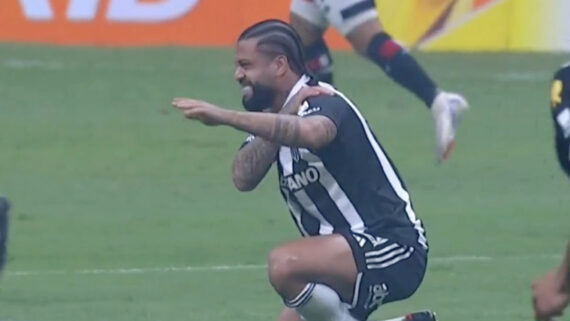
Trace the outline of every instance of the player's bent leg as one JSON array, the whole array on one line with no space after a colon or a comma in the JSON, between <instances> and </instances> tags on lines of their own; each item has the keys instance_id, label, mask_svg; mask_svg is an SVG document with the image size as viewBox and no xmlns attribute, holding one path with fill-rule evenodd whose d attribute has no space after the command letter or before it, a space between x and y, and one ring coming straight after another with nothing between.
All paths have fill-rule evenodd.
<instances>
[{"instance_id":1,"label":"player's bent leg","mask_svg":"<svg viewBox=\"0 0 570 321\"><path fill-rule=\"evenodd\" d=\"M277 321L303 321L300 316L296 311L296 310L286 307L281 312L277 319Z\"/></svg>"},{"instance_id":2,"label":"player's bent leg","mask_svg":"<svg viewBox=\"0 0 570 321\"><path fill-rule=\"evenodd\" d=\"M306 321L366 320L370 314L382 304L408 298L417 290L423 279L427 262L427 253L424 247L419 245L413 246L406 245L378 236L365 233L356 233L347 231L337 235L313 237L285 244L272 251L269 258L269 277L272 285L283 298L287 306L294 309Z\"/></svg>"},{"instance_id":3,"label":"player's bent leg","mask_svg":"<svg viewBox=\"0 0 570 321\"><path fill-rule=\"evenodd\" d=\"M413 57L409 54L408 50L392 39L390 35L383 30L378 20L369 20L359 25L348 34L347 38L359 53L361 53L377 65L394 81L413 93L429 107L430 107L437 93L437 85L427 74Z\"/></svg>"},{"instance_id":4,"label":"player's bent leg","mask_svg":"<svg viewBox=\"0 0 570 321\"><path fill-rule=\"evenodd\" d=\"M290 24L295 30L299 35L304 46L307 46L320 40L323 36L324 30L326 30L327 26L326 24L323 26L312 22L308 19L295 12L290 12Z\"/></svg>"},{"instance_id":5,"label":"player's bent leg","mask_svg":"<svg viewBox=\"0 0 570 321\"><path fill-rule=\"evenodd\" d=\"M405 299L413 295L422 283L427 264L427 246L424 241L419 240L410 245L380 236L382 232L368 229L367 233L348 232L343 234L352 249L357 264L358 274L350 310L352 314L360 320L364 320L381 305L388 303Z\"/></svg>"},{"instance_id":6,"label":"player's bent leg","mask_svg":"<svg viewBox=\"0 0 570 321\"><path fill-rule=\"evenodd\" d=\"M462 113L468 109L468 102L462 95L439 90L436 85L407 50L395 41L385 32L378 32L371 38L366 50L368 58L382 68L390 78L412 92L418 97L430 108L435 125L436 159L440 162L447 159L454 147L457 129ZM370 35L370 30L380 30L380 25L373 22L360 26L353 31L353 38L362 37L366 40ZM361 38L360 42L365 41ZM363 29L371 29L366 31Z\"/></svg>"},{"instance_id":7,"label":"player's bent leg","mask_svg":"<svg viewBox=\"0 0 570 321\"><path fill-rule=\"evenodd\" d=\"M319 2L320 9L326 12L326 18L335 28L350 41L356 51L373 61L392 79L415 94L429 107L433 101L437 92L437 87L415 60L404 48L394 41L382 28L374 0L346 0L342 1L324 0Z\"/></svg>"},{"instance_id":8,"label":"player's bent leg","mask_svg":"<svg viewBox=\"0 0 570 321\"><path fill-rule=\"evenodd\" d=\"M290 24L298 33L304 45L305 59L306 66L309 70L319 81L323 81L332 84L333 80L333 61L328 47L323 37L323 33L325 29L318 25L315 25L305 18L291 11L290 18Z\"/></svg>"},{"instance_id":9,"label":"player's bent leg","mask_svg":"<svg viewBox=\"0 0 570 321\"><path fill-rule=\"evenodd\" d=\"M447 159L454 146L457 127L461 115L468 107L467 101L460 94L450 93L439 90L436 84L409 53L408 50L392 39L390 35L384 31L375 10L365 9L372 5L365 6L360 2L353 5L353 9L358 7L363 11L344 9L340 10L339 18L335 19L331 12L332 23L342 32L351 43L357 52L368 58L377 65L394 81L413 93L431 109L436 131L436 160L441 161ZM352 16L345 13L351 12Z\"/></svg>"},{"instance_id":10,"label":"player's bent leg","mask_svg":"<svg viewBox=\"0 0 570 321\"><path fill-rule=\"evenodd\" d=\"M339 235L330 235L307 238L282 245L270 252L268 269L270 282L278 293L282 296L286 306L294 310L306 321L354 321L346 301L350 301L356 279L357 271L350 247L345 239ZM288 312L281 317L292 317Z\"/></svg>"},{"instance_id":11,"label":"player's bent leg","mask_svg":"<svg viewBox=\"0 0 570 321\"><path fill-rule=\"evenodd\" d=\"M346 38L350 43L356 52L365 57L368 57L368 48L370 43L376 34L383 32L383 28L380 22L376 16L374 18L364 21L353 28L346 36Z\"/></svg>"},{"instance_id":12,"label":"player's bent leg","mask_svg":"<svg viewBox=\"0 0 570 321\"><path fill-rule=\"evenodd\" d=\"M357 268L349 245L344 237L337 234L312 237L302 239L284 244L272 250L269 256L268 269L270 282L277 292L286 300L293 300L304 290L309 283L320 283L330 285L346 301L351 300L353 287L355 283L357 274Z\"/></svg>"}]
</instances>

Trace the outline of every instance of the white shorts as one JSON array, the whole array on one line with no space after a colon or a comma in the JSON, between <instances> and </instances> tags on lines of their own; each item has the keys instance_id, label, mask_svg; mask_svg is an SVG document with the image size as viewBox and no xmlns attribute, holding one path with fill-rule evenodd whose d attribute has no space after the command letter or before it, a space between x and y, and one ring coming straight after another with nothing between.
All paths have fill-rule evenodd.
<instances>
[{"instance_id":1,"label":"white shorts","mask_svg":"<svg viewBox=\"0 0 570 321\"><path fill-rule=\"evenodd\" d=\"M361 24L372 19L378 19L378 14L374 0L292 0L290 11L308 21L312 24L324 30L330 24L334 26L344 37Z\"/></svg>"}]
</instances>

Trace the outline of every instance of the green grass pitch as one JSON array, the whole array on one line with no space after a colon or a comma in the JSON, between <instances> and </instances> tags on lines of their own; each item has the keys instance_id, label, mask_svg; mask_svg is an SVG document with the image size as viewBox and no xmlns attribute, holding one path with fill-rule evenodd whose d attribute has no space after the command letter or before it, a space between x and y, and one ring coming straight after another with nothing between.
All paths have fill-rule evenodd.
<instances>
[{"instance_id":1,"label":"green grass pitch","mask_svg":"<svg viewBox=\"0 0 570 321\"><path fill-rule=\"evenodd\" d=\"M170 105L170 99L179 96L202 98L226 107L240 108L240 90L233 80L233 52L229 49L96 49L1 45L0 50L0 192L9 195L14 203L8 266L0 282L0 321L183 321L274 321L282 304L268 284L263 266L269 249L281 242L299 237L277 190L275 172L253 193L241 194L233 188L230 175L231 158L245 135L228 128L210 128L185 120ZM423 285L411 300L384 306L372 316L372 321L426 308L437 311L442 321L532 320L529 286L531 279L557 264L570 228L568 194L570 187L555 161L548 103L549 79L567 55L527 54L417 54L418 59L443 88L464 93L472 105L460 128L456 150L448 163L436 167L431 116L421 102L391 82L376 67L351 53L335 53L337 86L359 105L408 185L417 212L425 222L431 247L429 269Z\"/></svg>"}]
</instances>

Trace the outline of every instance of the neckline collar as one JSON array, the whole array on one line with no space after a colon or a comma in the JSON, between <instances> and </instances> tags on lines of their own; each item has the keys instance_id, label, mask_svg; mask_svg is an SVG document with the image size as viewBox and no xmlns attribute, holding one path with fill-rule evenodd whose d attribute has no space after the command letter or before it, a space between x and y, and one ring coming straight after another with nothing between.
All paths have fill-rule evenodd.
<instances>
[{"instance_id":1,"label":"neckline collar","mask_svg":"<svg viewBox=\"0 0 570 321\"><path fill-rule=\"evenodd\" d=\"M293 87L289 93L287 97L283 106L287 104L295 94L296 94L309 82L310 78L307 74L303 74L301 77Z\"/></svg>"}]
</instances>

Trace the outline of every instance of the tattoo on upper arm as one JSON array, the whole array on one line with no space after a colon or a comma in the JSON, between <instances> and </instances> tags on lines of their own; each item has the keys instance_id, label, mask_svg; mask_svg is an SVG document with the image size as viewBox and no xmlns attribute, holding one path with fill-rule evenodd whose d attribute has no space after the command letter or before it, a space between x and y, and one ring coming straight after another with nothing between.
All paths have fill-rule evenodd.
<instances>
[{"instance_id":1,"label":"tattoo on upper arm","mask_svg":"<svg viewBox=\"0 0 570 321\"><path fill-rule=\"evenodd\" d=\"M255 184L263 178L271 166L271 165L275 159L278 147L270 143L265 141L260 138L256 138L242 149L234 160L233 168L234 170L234 175L239 174L239 176Z\"/></svg>"},{"instance_id":2,"label":"tattoo on upper arm","mask_svg":"<svg viewBox=\"0 0 570 321\"><path fill-rule=\"evenodd\" d=\"M243 164L247 171L248 172L253 172L255 168L262 164L265 165L269 162L274 158L274 151L267 146L263 146L261 140L259 144L260 145L252 143L248 146L245 147L249 149L243 156Z\"/></svg>"}]
</instances>

